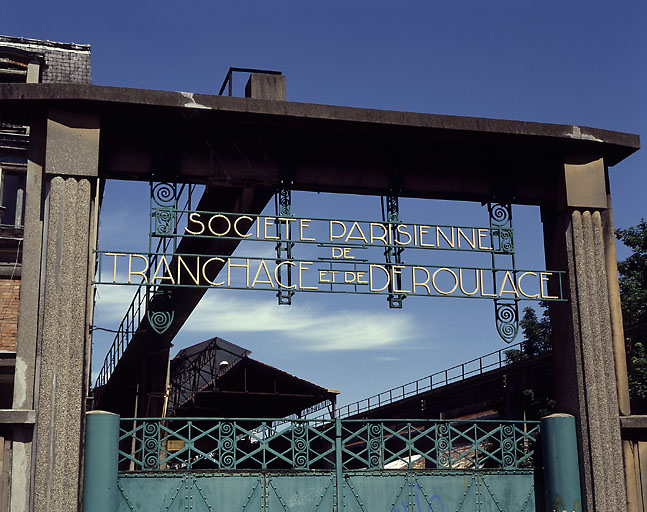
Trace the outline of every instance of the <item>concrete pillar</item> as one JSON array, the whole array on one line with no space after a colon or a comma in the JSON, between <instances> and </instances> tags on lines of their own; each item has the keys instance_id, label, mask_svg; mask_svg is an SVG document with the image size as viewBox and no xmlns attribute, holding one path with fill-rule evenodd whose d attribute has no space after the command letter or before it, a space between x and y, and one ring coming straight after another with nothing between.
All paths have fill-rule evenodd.
<instances>
[{"instance_id":1,"label":"concrete pillar","mask_svg":"<svg viewBox=\"0 0 647 512\"><path fill-rule=\"evenodd\" d=\"M545 208L543 213L547 261L548 268L567 269L568 275L569 303L551 303L550 309L553 328L553 349L555 384L558 411L575 415L581 457L580 466L584 509L589 511L604 510L626 511L626 496L618 408L618 399L612 337L605 245L601 213L607 209L606 169L600 160L588 164L564 166L561 183L562 200L552 212Z\"/></svg>"},{"instance_id":2,"label":"concrete pillar","mask_svg":"<svg viewBox=\"0 0 647 512\"><path fill-rule=\"evenodd\" d=\"M83 434L90 354L88 335L88 288L92 275L92 249L95 243L96 189L98 185L98 153L99 131L97 118L61 111L49 111L47 115L47 134L45 142L45 167L41 176L42 189L33 192L33 197L45 198L42 204L42 254L39 264L39 278L29 300L21 304L21 316L24 308L32 317L36 308L36 325L27 325L31 349L35 351L35 362L30 379L36 413L36 423L32 453L32 490L31 509L46 512L72 512L80 509L82 484ZM34 273L35 255L29 255L29 265L23 260L23 275Z\"/></svg>"},{"instance_id":3,"label":"concrete pillar","mask_svg":"<svg viewBox=\"0 0 647 512\"><path fill-rule=\"evenodd\" d=\"M45 114L34 115L30 128L26 182L24 234L18 327L16 346L16 357L13 404L13 409L35 410L34 385L37 365L36 356L39 317L40 289L43 228L42 210L43 200L43 173L45 154L46 120ZM33 424L14 425L12 436L13 440L11 488L11 512L28 512L30 508L33 470L34 466L32 458Z\"/></svg>"}]
</instances>

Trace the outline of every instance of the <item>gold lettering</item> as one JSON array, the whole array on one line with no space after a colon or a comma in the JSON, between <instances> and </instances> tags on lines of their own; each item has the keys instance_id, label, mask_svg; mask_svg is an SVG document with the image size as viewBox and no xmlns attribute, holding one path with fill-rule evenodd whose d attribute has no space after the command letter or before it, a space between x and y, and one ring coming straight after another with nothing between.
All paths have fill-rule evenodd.
<instances>
[{"instance_id":1,"label":"gold lettering","mask_svg":"<svg viewBox=\"0 0 647 512\"><path fill-rule=\"evenodd\" d=\"M116 277L117 259L118 256L126 256L126 254L122 253L111 253L107 252L105 256L114 256L113 271L113 283L117 282L116 281ZM148 262L147 264L147 269L148 267Z\"/></svg>"},{"instance_id":2,"label":"gold lettering","mask_svg":"<svg viewBox=\"0 0 647 512\"><path fill-rule=\"evenodd\" d=\"M345 241L346 243L350 240L360 240L364 242L364 243L368 243L368 242L362 230L357 221L355 221L352 225L347 237L346 237ZM355 229L356 230L360 233L356 236L352 236Z\"/></svg>"},{"instance_id":3,"label":"gold lettering","mask_svg":"<svg viewBox=\"0 0 647 512\"><path fill-rule=\"evenodd\" d=\"M265 217L264 220L264 238L267 239L278 240L280 236L274 236L268 235L268 227L272 226L274 224L275 218L271 217Z\"/></svg>"},{"instance_id":4,"label":"gold lettering","mask_svg":"<svg viewBox=\"0 0 647 512\"><path fill-rule=\"evenodd\" d=\"M252 233L246 234L246 235L240 232L238 228L238 224L240 220L245 219L253 223L253 219L249 216L243 215L244 216L237 217L233 224L236 235L242 238L247 238L252 236Z\"/></svg>"},{"instance_id":5,"label":"gold lettering","mask_svg":"<svg viewBox=\"0 0 647 512\"><path fill-rule=\"evenodd\" d=\"M304 232L303 234L304 229L309 227L311 220L312 219L300 219L300 241L315 241L315 238L308 238L304 237Z\"/></svg>"},{"instance_id":6,"label":"gold lettering","mask_svg":"<svg viewBox=\"0 0 647 512\"><path fill-rule=\"evenodd\" d=\"M557 299L560 297L545 295L544 292L544 287L543 283L549 281L549 276L551 276L554 274L551 272L540 272L540 280L541 298L544 299ZM546 293L548 293L547 290Z\"/></svg>"},{"instance_id":7,"label":"gold lettering","mask_svg":"<svg viewBox=\"0 0 647 512\"><path fill-rule=\"evenodd\" d=\"M478 230L478 246L479 250L492 250L492 247L487 246L482 244L482 240L480 240L484 237L487 237L489 234L489 229L485 228L481 228L479 229Z\"/></svg>"},{"instance_id":8,"label":"gold lettering","mask_svg":"<svg viewBox=\"0 0 647 512\"><path fill-rule=\"evenodd\" d=\"M283 284L282 283L279 277L280 275L280 270L281 266L286 264L292 266L296 266L296 263L295 263L291 261L282 261L282 262L278 264L275 268L274 275L275 280L277 284L280 288L289 289L295 289L297 285L289 285L287 286ZM288 269L288 272L290 272L290 269Z\"/></svg>"},{"instance_id":9,"label":"gold lettering","mask_svg":"<svg viewBox=\"0 0 647 512\"><path fill-rule=\"evenodd\" d=\"M200 270L200 257L195 257L196 267L195 276L188 267L181 255L177 255L177 285L181 284L181 266L183 266L186 271L197 286L199 284Z\"/></svg>"},{"instance_id":10,"label":"gold lettering","mask_svg":"<svg viewBox=\"0 0 647 512\"><path fill-rule=\"evenodd\" d=\"M527 275L531 275L536 277L538 275L534 272L524 272L518 279L517 283L517 287L519 291L524 297L531 298L539 298L539 293L538 293L534 295L530 295L526 294L522 288L522 279Z\"/></svg>"},{"instance_id":11,"label":"gold lettering","mask_svg":"<svg viewBox=\"0 0 647 512\"><path fill-rule=\"evenodd\" d=\"M128 280L128 283L131 283L131 275L141 275L145 283L147 283L146 271L148 270L149 264L147 257L143 255L137 254L129 254ZM137 272L132 271L132 257L140 258L144 260L145 266L144 270ZM116 262L116 256L115 259Z\"/></svg>"},{"instance_id":12,"label":"gold lettering","mask_svg":"<svg viewBox=\"0 0 647 512\"><path fill-rule=\"evenodd\" d=\"M344 271L344 282L345 284L349 284L355 282L356 278L356 276L355 272L351 271Z\"/></svg>"},{"instance_id":13,"label":"gold lettering","mask_svg":"<svg viewBox=\"0 0 647 512\"><path fill-rule=\"evenodd\" d=\"M399 245L405 245L405 246L410 244L412 239L411 234L406 230L408 226L404 224L399 224L396 229L397 233L401 235L406 235L407 239L406 243L399 240L396 240L396 244Z\"/></svg>"},{"instance_id":14,"label":"gold lettering","mask_svg":"<svg viewBox=\"0 0 647 512\"><path fill-rule=\"evenodd\" d=\"M393 288L393 292L396 293L410 293L410 291L408 290L402 290L396 289L396 283L397 281L396 276L401 276L401 270L405 268L405 266L401 265L393 265L391 268Z\"/></svg>"},{"instance_id":15,"label":"gold lettering","mask_svg":"<svg viewBox=\"0 0 647 512\"><path fill-rule=\"evenodd\" d=\"M508 293L513 294L517 297L519 297L518 291L516 289L513 278L510 271L506 271L499 292L499 297L501 297L504 293ZM509 282L512 287L512 290L505 290L505 285Z\"/></svg>"},{"instance_id":16,"label":"gold lettering","mask_svg":"<svg viewBox=\"0 0 647 512\"><path fill-rule=\"evenodd\" d=\"M385 290L389 286L390 282L390 274L384 266L374 264L370 264L369 269L369 274L370 292L379 292ZM380 269L385 274L386 278L386 284L381 288L374 288L374 284L373 271L374 268Z\"/></svg>"},{"instance_id":17,"label":"gold lettering","mask_svg":"<svg viewBox=\"0 0 647 512\"><path fill-rule=\"evenodd\" d=\"M422 226L418 226L419 230L419 243L421 247L434 247L436 246L432 243L433 244L427 244L423 242L423 235L429 234L428 233L430 228L432 227L425 225L420 225Z\"/></svg>"},{"instance_id":18,"label":"gold lettering","mask_svg":"<svg viewBox=\"0 0 647 512\"><path fill-rule=\"evenodd\" d=\"M175 284L175 281L173 277L168 263L165 256L161 255L159 260L154 274L151 280L152 283L157 280L161 281L166 280L170 280L172 284ZM159 271L163 267L162 275L158 275ZM165 272L169 275L164 277L164 272Z\"/></svg>"},{"instance_id":19,"label":"gold lettering","mask_svg":"<svg viewBox=\"0 0 647 512\"><path fill-rule=\"evenodd\" d=\"M342 258L343 254L343 248L339 247L332 247L332 258L335 259Z\"/></svg>"},{"instance_id":20,"label":"gold lettering","mask_svg":"<svg viewBox=\"0 0 647 512\"><path fill-rule=\"evenodd\" d=\"M462 228L458 228L457 230L458 234L458 247L460 248L461 241L461 237L465 240L472 249L476 249L475 230L474 228L471 229L472 235L472 239L468 238L466 234L464 233Z\"/></svg>"},{"instance_id":21,"label":"gold lettering","mask_svg":"<svg viewBox=\"0 0 647 512\"><path fill-rule=\"evenodd\" d=\"M425 267L415 266L412 268L412 272L413 292L415 295L417 286L421 286L425 288L427 292L427 295L432 295L428 284L430 277L429 271ZM416 270L421 270L425 273L426 277L424 282L417 282L416 277Z\"/></svg>"},{"instance_id":22,"label":"gold lettering","mask_svg":"<svg viewBox=\"0 0 647 512\"><path fill-rule=\"evenodd\" d=\"M446 233L442 230L442 226L436 226L436 244L439 248L440 244L440 237L444 238L447 243L451 248L455 248L455 235L454 228L450 227L451 239L447 237ZM433 278L432 283L433 285Z\"/></svg>"},{"instance_id":23,"label":"gold lettering","mask_svg":"<svg viewBox=\"0 0 647 512\"><path fill-rule=\"evenodd\" d=\"M335 220L331 220L329 223L329 241L331 242L335 239L342 239L346 233L346 227L344 223L340 221ZM336 225L343 227L343 232L339 235L333 235L333 226Z\"/></svg>"},{"instance_id":24,"label":"gold lettering","mask_svg":"<svg viewBox=\"0 0 647 512\"><path fill-rule=\"evenodd\" d=\"M200 225L200 230L195 232L190 230L189 230L188 226L186 227L185 228L185 232L190 234L193 235L198 235L202 234L205 230L205 225L199 220L200 214L196 212L192 212L189 216L189 222L192 222Z\"/></svg>"},{"instance_id":25,"label":"gold lettering","mask_svg":"<svg viewBox=\"0 0 647 512\"><path fill-rule=\"evenodd\" d=\"M254 277L251 288L254 288L256 283L265 284L270 284L272 289L274 288L274 284L272 280L264 259L261 259L261 262ZM260 280L259 277L262 268L264 270L268 280Z\"/></svg>"},{"instance_id":26,"label":"gold lettering","mask_svg":"<svg viewBox=\"0 0 647 512\"><path fill-rule=\"evenodd\" d=\"M286 239L290 240L289 239L291 238L290 233L290 227L289 223L292 222L296 222L297 219L291 218L281 218L279 220L281 221L285 221L286 231Z\"/></svg>"},{"instance_id":27,"label":"gold lettering","mask_svg":"<svg viewBox=\"0 0 647 512\"><path fill-rule=\"evenodd\" d=\"M240 268L246 268L246 288L249 288L249 258L245 259L245 264L233 264L231 258L228 260L227 273L227 286L231 286L231 267Z\"/></svg>"},{"instance_id":28,"label":"gold lettering","mask_svg":"<svg viewBox=\"0 0 647 512\"><path fill-rule=\"evenodd\" d=\"M357 284L363 284L365 285L370 283L366 280L362 280L363 276L367 273L364 271L360 272L358 272L356 273L357 279Z\"/></svg>"},{"instance_id":29,"label":"gold lettering","mask_svg":"<svg viewBox=\"0 0 647 512\"><path fill-rule=\"evenodd\" d=\"M211 217L208 222L208 227L211 234L218 237L227 235L231 229L231 223L229 219L225 216L221 214L218 214ZM221 233L216 233L213 228L212 223L214 220L219 218L226 220L227 228Z\"/></svg>"},{"instance_id":30,"label":"gold lettering","mask_svg":"<svg viewBox=\"0 0 647 512\"><path fill-rule=\"evenodd\" d=\"M370 223L370 244L373 244L375 240L379 240L383 242L385 244L383 245L387 245L386 236L387 238L387 231L386 227L382 224L378 223ZM382 231L383 232L382 236L375 236L373 229L375 227L379 227Z\"/></svg>"},{"instance_id":31,"label":"gold lettering","mask_svg":"<svg viewBox=\"0 0 647 512\"><path fill-rule=\"evenodd\" d=\"M307 262L301 261L298 266L299 270L299 279L298 277L299 285L299 289L306 290L316 290L319 288L317 287L307 287L302 285L302 272L305 271L309 270L309 267L314 263L312 262Z\"/></svg>"},{"instance_id":32,"label":"gold lettering","mask_svg":"<svg viewBox=\"0 0 647 512\"><path fill-rule=\"evenodd\" d=\"M218 261L224 264L225 262L226 261L221 258L217 257L212 257L207 260L202 266L202 271L201 271L203 279L206 281L211 285L214 286L220 286L225 284L225 282L224 281L217 283L210 280L208 278L206 274L205 270L208 264L209 264L213 261Z\"/></svg>"},{"instance_id":33,"label":"gold lettering","mask_svg":"<svg viewBox=\"0 0 647 512\"><path fill-rule=\"evenodd\" d=\"M454 292L458 286L458 278L452 270L448 268L443 267L438 269L433 273L432 278L432 285L437 292L443 295L448 295ZM438 273L442 271L447 271L454 279L454 283L453 288L449 291L443 291L438 288L435 281Z\"/></svg>"},{"instance_id":34,"label":"gold lettering","mask_svg":"<svg viewBox=\"0 0 647 512\"><path fill-rule=\"evenodd\" d=\"M480 282L481 296L486 297L496 297L496 294L489 294L485 292L485 289L483 283L483 269L479 269L480 275Z\"/></svg>"},{"instance_id":35,"label":"gold lettering","mask_svg":"<svg viewBox=\"0 0 647 512\"><path fill-rule=\"evenodd\" d=\"M474 295L478 292L479 288L478 274L478 270L475 270L475 289L474 291L469 293L464 289L463 284L462 272L463 270L461 267L459 270L459 283L460 291L465 295L470 296Z\"/></svg>"},{"instance_id":36,"label":"gold lettering","mask_svg":"<svg viewBox=\"0 0 647 512\"><path fill-rule=\"evenodd\" d=\"M348 247L345 247L343 251L343 255L344 259L355 259L354 257L349 254L349 253L352 248Z\"/></svg>"},{"instance_id":37,"label":"gold lettering","mask_svg":"<svg viewBox=\"0 0 647 512\"><path fill-rule=\"evenodd\" d=\"M329 283L332 281L328 280L325 280L323 276L324 276L329 272L326 270L319 270L319 282L322 283Z\"/></svg>"}]
</instances>

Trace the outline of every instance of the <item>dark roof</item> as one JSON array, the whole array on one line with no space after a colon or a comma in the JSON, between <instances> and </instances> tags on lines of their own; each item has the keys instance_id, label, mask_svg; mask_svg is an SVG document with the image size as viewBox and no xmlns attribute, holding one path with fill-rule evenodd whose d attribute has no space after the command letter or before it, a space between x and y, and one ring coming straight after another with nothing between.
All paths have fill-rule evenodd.
<instances>
[{"instance_id":1,"label":"dark roof","mask_svg":"<svg viewBox=\"0 0 647 512\"><path fill-rule=\"evenodd\" d=\"M337 393L249 357L250 351L220 338L213 338L182 350L171 362L171 379L172 387L169 414L176 416L282 418L291 415L298 415L304 410L327 400L334 401ZM227 361L227 365L221 367L222 361ZM193 382L199 382L199 386L194 386Z\"/></svg>"}]
</instances>

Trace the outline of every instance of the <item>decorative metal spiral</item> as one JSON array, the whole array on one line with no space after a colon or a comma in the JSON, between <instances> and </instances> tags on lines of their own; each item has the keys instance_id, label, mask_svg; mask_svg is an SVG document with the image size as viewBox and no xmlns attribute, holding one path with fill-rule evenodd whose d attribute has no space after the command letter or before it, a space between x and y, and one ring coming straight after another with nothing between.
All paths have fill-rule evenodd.
<instances>
[{"instance_id":1,"label":"decorative metal spiral","mask_svg":"<svg viewBox=\"0 0 647 512\"><path fill-rule=\"evenodd\" d=\"M151 422L146 422L143 426L143 431L145 436L157 436L157 435L159 431L159 426L157 423Z\"/></svg>"},{"instance_id":2,"label":"decorative metal spiral","mask_svg":"<svg viewBox=\"0 0 647 512\"><path fill-rule=\"evenodd\" d=\"M507 343L513 342L519 330L517 308L516 304L508 304L495 301L496 313L497 330L502 339Z\"/></svg>"},{"instance_id":3,"label":"decorative metal spiral","mask_svg":"<svg viewBox=\"0 0 647 512\"><path fill-rule=\"evenodd\" d=\"M301 438L297 438L294 442L294 447L295 451L302 452L306 451L308 446L307 442L305 439Z\"/></svg>"},{"instance_id":4,"label":"decorative metal spiral","mask_svg":"<svg viewBox=\"0 0 647 512\"><path fill-rule=\"evenodd\" d=\"M144 447L146 451L156 451L158 447L158 443L156 439L152 438L146 438L144 442Z\"/></svg>"},{"instance_id":5,"label":"decorative metal spiral","mask_svg":"<svg viewBox=\"0 0 647 512\"><path fill-rule=\"evenodd\" d=\"M377 423L373 423L369 425L369 434L372 436L382 436L381 425Z\"/></svg>"},{"instance_id":6,"label":"decorative metal spiral","mask_svg":"<svg viewBox=\"0 0 647 512\"><path fill-rule=\"evenodd\" d=\"M293 423L293 431L294 437L304 437L307 431L307 426L303 423L299 422L297 423Z\"/></svg>"},{"instance_id":7,"label":"decorative metal spiral","mask_svg":"<svg viewBox=\"0 0 647 512\"><path fill-rule=\"evenodd\" d=\"M442 438L438 440L437 445L437 449L441 451L445 451L449 449L449 443L447 439L443 438Z\"/></svg>"},{"instance_id":8,"label":"decorative metal spiral","mask_svg":"<svg viewBox=\"0 0 647 512\"><path fill-rule=\"evenodd\" d=\"M296 468L306 468L308 464L308 459L306 454L305 453L301 453L296 455L294 459L294 463Z\"/></svg>"},{"instance_id":9,"label":"decorative metal spiral","mask_svg":"<svg viewBox=\"0 0 647 512\"><path fill-rule=\"evenodd\" d=\"M507 452L513 451L514 447L514 442L511 438L507 438L503 440L502 445L502 449Z\"/></svg>"},{"instance_id":10,"label":"decorative metal spiral","mask_svg":"<svg viewBox=\"0 0 647 512\"><path fill-rule=\"evenodd\" d=\"M503 457L503 463L504 467L511 467L515 465L515 458L513 454L511 453L505 453Z\"/></svg>"},{"instance_id":11,"label":"decorative metal spiral","mask_svg":"<svg viewBox=\"0 0 647 512\"><path fill-rule=\"evenodd\" d=\"M438 434L442 436L447 436L449 433L449 426L446 424L444 423L438 426Z\"/></svg>"},{"instance_id":12,"label":"decorative metal spiral","mask_svg":"<svg viewBox=\"0 0 647 512\"><path fill-rule=\"evenodd\" d=\"M228 438L221 440L220 447L221 450L226 452L230 452L234 450L235 444L233 439L231 438Z\"/></svg>"},{"instance_id":13,"label":"decorative metal spiral","mask_svg":"<svg viewBox=\"0 0 647 512\"><path fill-rule=\"evenodd\" d=\"M158 465L158 456L157 452L153 453L148 453L144 458L144 464L146 468L156 468Z\"/></svg>"},{"instance_id":14,"label":"decorative metal spiral","mask_svg":"<svg viewBox=\"0 0 647 512\"><path fill-rule=\"evenodd\" d=\"M174 316L174 312L164 311L148 311L148 319L151 326L158 334L163 334L170 326L173 320Z\"/></svg>"},{"instance_id":15,"label":"decorative metal spiral","mask_svg":"<svg viewBox=\"0 0 647 512\"><path fill-rule=\"evenodd\" d=\"M450 462L449 454L443 453L438 456L438 466L441 467L448 467Z\"/></svg>"},{"instance_id":16,"label":"decorative metal spiral","mask_svg":"<svg viewBox=\"0 0 647 512\"><path fill-rule=\"evenodd\" d=\"M222 467L227 468L231 468L234 466L235 462L235 458L233 454L228 453L222 456L221 461Z\"/></svg>"},{"instance_id":17,"label":"decorative metal spiral","mask_svg":"<svg viewBox=\"0 0 647 512\"><path fill-rule=\"evenodd\" d=\"M175 215L173 211L166 209L159 209L155 211L155 235L160 236L167 236L175 233Z\"/></svg>"},{"instance_id":18,"label":"decorative metal spiral","mask_svg":"<svg viewBox=\"0 0 647 512\"><path fill-rule=\"evenodd\" d=\"M176 190L174 185L165 181L160 183L156 183L152 186L151 195L154 202L160 206L164 207L173 206L176 200Z\"/></svg>"},{"instance_id":19,"label":"decorative metal spiral","mask_svg":"<svg viewBox=\"0 0 647 512\"><path fill-rule=\"evenodd\" d=\"M495 203L490 205L490 219L491 225L496 226L503 226L507 224L511 221L511 209L510 205L506 205L499 203Z\"/></svg>"},{"instance_id":20,"label":"decorative metal spiral","mask_svg":"<svg viewBox=\"0 0 647 512\"><path fill-rule=\"evenodd\" d=\"M374 453L369 456L369 466L374 468L380 466L380 458L379 453Z\"/></svg>"},{"instance_id":21,"label":"decorative metal spiral","mask_svg":"<svg viewBox=\"0 0 647 512\"><path fill-rule=\"evenodd\" d=\"M514 251L513 234L512 230L506 229L499 229L499 249L504 252L509 253L513 253Z\"/></svg>"},{"instance_id":22,"label":"decorative metal spiral","mask_svg":"<svg viewBox=\"0 0 647 512\"><path fill-rule=\"evenodd\" d=\"M504 436L508 438L513 436L514 432L514 429L512 425L504 425L502 429L502 432Z\"/></svg>"},{"instance_id":23,"label":"decorative metal spiral","mask_svg":"<svg viewBox=\"0 0 647 512\"><path fill-rule=\"evenodd\" d=\"M379 452L381 447L381 444L380 439L376 438L372 438L369 443L369 450L372 451Z\"/></svg>"},{"instance_id":24,"label":"decorative metal spiral","mask_svg":"<svg viewBox=\"0 0 647 512\"><path fill-rule=\"evenodd\" d=\"M223 435L227 436L233 434L234 428L233 429L233 424L230 422L224 422L226 423L222 423L220 427L220 431L221 435Z\"/></svg>"}]
</instances>

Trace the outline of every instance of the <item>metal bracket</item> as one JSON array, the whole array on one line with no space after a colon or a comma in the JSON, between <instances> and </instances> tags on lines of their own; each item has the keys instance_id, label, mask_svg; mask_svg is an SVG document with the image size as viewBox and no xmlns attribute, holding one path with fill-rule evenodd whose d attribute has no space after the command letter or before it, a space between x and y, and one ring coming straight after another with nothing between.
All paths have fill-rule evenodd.
<instances>
[{"instance_id":1,"label":"metal bracket","mask_svg":"<svg viewBox=\"0 0 647 512\"><path fill-rule=\"evenodd\" d=\"M516 270L512 222L512 205L508 203L487 203L490 223L490 232L492 247L498 247L498 254L511 257L511 268ZM519 331L519 309L517 300L494 299L494 309L497 332L504 342L511 343L516 337ZM492 268L496 269L495 254L493 251L492 256ZM496 286L495 274L493 269L493 282ZM495 246L495 238L498 243Z\"/></svg>"},{"instance_id":2,"label":"metal bracket","mask_svg":"<svg viewBox=\"0 0 647 512\"><path fill-rule=\"evenodd\" d=\"M396 188L391 188L388 195L382 197L382 216L383 222L391 224L400 224L399 209L399 201ZM395 274L391 271L394 265L401 265L404 248L395 244L399 239L399 234L396 230L393 234L393 244L386 247L384 253L387 268L392 276ZM406 294L400 293L396 293L393 291L402 289L402 279L400 274L396 274L396 283L391 281L389 285L389 294L387 298L390 308L401 309L403 305L403 301L406 297ZM395 286L397 282L397 289Z\"/></svg>"},{"instance_id":3,"label":"metal bracket","mask_svg":"<svg viewBox=\"0 0 647 512\"><path fill-rule=\"evenodd\" d=\"M289 232L289 226L286 226L286 240L282 235L281 224L279 219L292 217L291 206L291 189L293 182L291 172L281 170L281 186L277 191L275 195L275 218L276 234L278 240L275 247L276 251L276 263L293 259L292 254L294 243L289 240L291 236ZM288 289L279 287L277 294L277 300L279 305L291 305L293 296L295 292L292 288L292 265L282 265L279 270L281 277L281 283L287 283Z\"/></svg>"}]
</instances>

